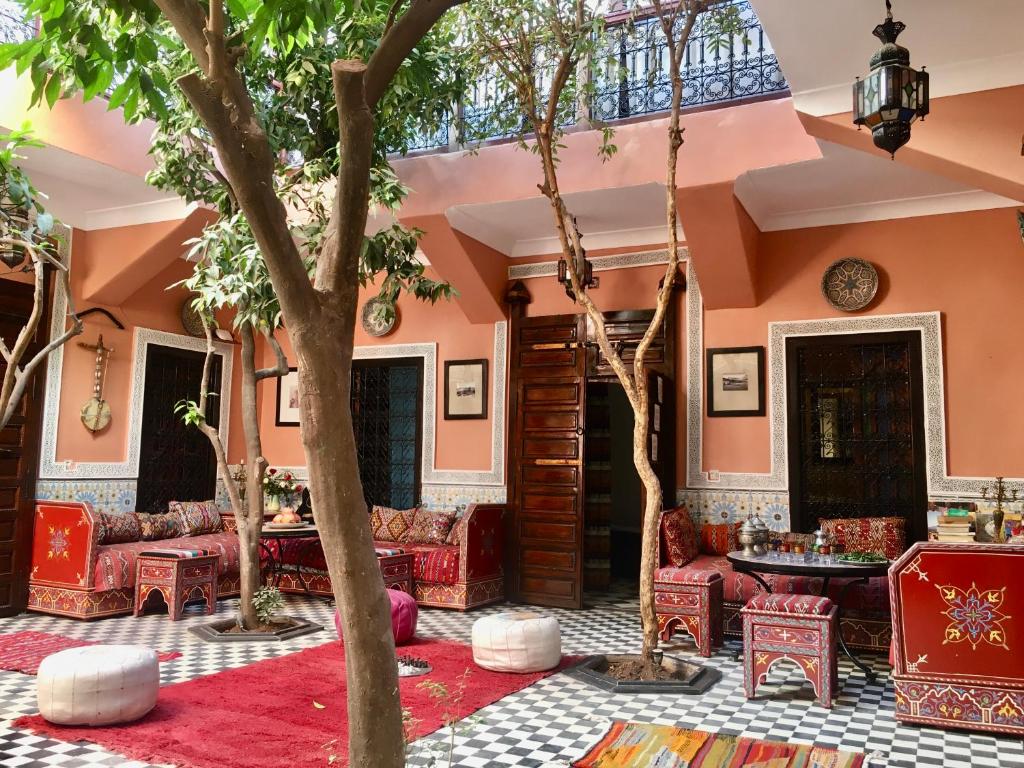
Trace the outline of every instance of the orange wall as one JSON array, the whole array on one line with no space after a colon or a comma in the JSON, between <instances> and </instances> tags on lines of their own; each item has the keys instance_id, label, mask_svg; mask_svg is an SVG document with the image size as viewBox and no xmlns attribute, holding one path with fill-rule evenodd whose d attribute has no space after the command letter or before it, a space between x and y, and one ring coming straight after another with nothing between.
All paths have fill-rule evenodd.
<instances>
[{"instance_id":1,"label":"orange wall","mask_svg":"<svg viewBox=\"0 0 1024 768\"><path fill-rule=\"evenodd\" d=\"M460 308L453 302L440 301L433 306L404 295L398 301L399 319L397 327L391 334L381 338L370 337L358 327L355 342L357 347L437 342L435 468L447 470L491 470L491 432L495 403L489 402L487 420L443 420L443 398L444 364L446 360L487 358L489 367L488 389L493 385L494 367L494 324L470 324ZM289 466L306 464L298 427L275 427L277 387L276 381L260 385L261 432L264 454L271 464ZM372 287L360 290L359 307L377 293ZM233 442L232 462L243 456L243 445ZM271 363L270 348L263 348L265 364ZM286 334L282 334L283 347L291 353Z\"/></svg>"},{"instance_id":2,"label":"orange wall","mask_svg":"<svg viewBox=\"0 0 1024 768\"><path fill-rule=\"evenodd\" d=\"M768 322L849 316L832 309L820 295L821 274L833 260L853 255L870 260L880 270L880 295L864 314L888 314L942 311L949 473L958 476L1024 476L1024 454L1017 447L1024 427L1024 399L1020 395L1024 378L1024 347L1021 343L1024 314L1019 288L1024 282L1024 256L1014 210L989 211L761 234L758 271L759 306L748 309L706 311L704 319L705 347L768 345ZM768 418L705 419L703 468L734 472L766 472L770 470Z\"/></svg>"}]
</instances>

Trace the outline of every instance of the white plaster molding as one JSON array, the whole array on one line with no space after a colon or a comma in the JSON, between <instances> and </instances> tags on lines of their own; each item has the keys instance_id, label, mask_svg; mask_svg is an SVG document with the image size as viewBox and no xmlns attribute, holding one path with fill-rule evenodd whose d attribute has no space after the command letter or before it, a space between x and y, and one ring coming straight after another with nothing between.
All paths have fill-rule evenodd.
<instances>
[{"instance_id":1,"label":"white plaster molding","mask_svg":"<svg viewBox=\"0 0 1024 768\"><path fill-rule=\"evenodd\" d=\"M709 482L703 472L704 353L703 334L703 304L695 272L688 262L686 301L687 326L686 355L687 377L687 488L726 491L774 491L788 494L786 379L786 338L816 335L917 331L922 335L922 353L927 487L930 499L980 497L982 488L991 485L991 478L950 476L947 470L946 420L941 319L940 312L878 315L769 323L769 344L767 352L767 411L770 427L771 471L767 473L721 473L719 482ZM1024 491L1024 479L1008 479L1009 487Z\"/></svg>"},{"instance_id":2,"label":"white plaster molding","mask_svg":"<svg viewBox=\"0 0 1024 768\"><path fill-rule=\"evenodd\" d=\"M41 480L108 479L134 479L138 477L141 439L146 364L149 346L153 344L202 352L206 351L206 339L144 328L135 328L133 348L130 401L127 410L128 427L125 462L57 462L56 453L63 358L62 347L51 354L48 364L41 459L39 476ZM227 446L229 436L233 357L233 346L215 342L215 352L222 357L222 378L219 415L223 442ZM66 309L66 297L58 286L54 303L54 322L51 328L51 337L61 331Z\"/></svg>"},{"instance_id":3,"label":"white plaster molding","mask_svg":"<svg viewBox=\"0 0 1024 768\"><path fill-rule=\"evenodd\" d=\"M584 247L589 250L609 249L613 248L647 246L666 241L666 226L662 224L657 226L599 232L587 232L582 239ZM551 254L561 252L561 243L557 235L538 238L516 240L508 254L510 258L521 258ZM677 230L680 240L683 236L682 229L677 225Z\"/></svg>"},{"instance_id":4,"label":"white plaster molding","mask_svg":"<svg viewBox=\"0 0 1024 768\"><path fill-rule=\"evenodd\" d=\"M85 231L184 219L200 206L195 203L188 203L180 198L165 199L109 208L88 210L84 214L82 227Z\"/></svg>"},{"instance_id":5,"label":"white plaster molding","mask_svg":"<svg viewBox=\"0 0 1024 768\"><path fill-rule=\"evenodd\" d=\"M668 264L668 254L666 250L656 250L594 257L589 259L593 265L593 270L597 272L611 270ZM513 265L508 268L508 276L510 280L557 276L557 260L520 265ZM680 261L688 259L688 249L680 248ZM662 228L661 236L665 234Z\"/></svg>"},{"instance_id":6,"label":"white plaster molding","mask_svg":"<svg viewBox=\"0 0 1024 768\"><path fill-rule=\"evenodd\" d=\"M928 66L931 77L930 95L932 99L1020 85L1024 80L1024 52L1018 51L1000 56ZM852 81L793 93L794 105L798 111L817 117L846 113L852 110Z\"/></svg>"},{"instance_id":7,"label":"white plaster molding","mask_svg":"<svg viewBox=\"0 0 1024 768\"><path fill-rule=\"evenodd\" d=\"M898 219L1001 208L1018 206L1019 202L1005 197L978 190L967 191L900 199L782 213L771 213L754 215L751 208L747 208L761 231L777 231Z\"/></svg>"}]
</instances>

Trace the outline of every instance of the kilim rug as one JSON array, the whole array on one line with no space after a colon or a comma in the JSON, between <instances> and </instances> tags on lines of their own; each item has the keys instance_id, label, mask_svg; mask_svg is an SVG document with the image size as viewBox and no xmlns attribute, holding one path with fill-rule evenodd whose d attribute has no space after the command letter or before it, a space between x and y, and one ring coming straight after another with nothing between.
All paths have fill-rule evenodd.
<instances>
[{"instance_id":1,"label":"kilim rug","mask_svg":"<svg viewBox=\"0 0 1024 768\"><path fill-rule=\"evenodd\" d=\"M827 748L730 736L667 726L615 721L605 736L581 759L573 763L574 768L860 768L866 764L864 755Z\"/></svg>"},{"instance_id":2,"label":"kilim rug","mask_svg":"<svg viewBox=\"0 0 1024 768\"><path fill-rule=\"evenodd\" d=\"M171 764L185 768L338 768L347 764L347 708L345 663L342 642L331 643L161 688L155 709L137 722L117 726L65 727L49 724L38 715L17 719L15 726L67 742L88 741L125 756L150 763ZM488 672L472 663L472 648L459 642L416 640L401 647L401 653L426 660L434 670L426 676L400 679L400 696L403 709L408 710L407 734L412 740L443 727L447 719L464 717L557 671L522 674ZM445 685L446 694L440 698L422 682ZM563 666L574 660L566 657Z\"/></svg>"},{"instance_id":3,"label":"kilim rug","mask_svg":"<svg viewBox=\"0 0 1024 768\"><path fill-rule=\"evenodd\" d=\"M33 631L23 631L15 633L0 635L0 669L31 675L36 675L41 661L48 656L63 650L97 644L92 642L60 635ZM181 657L181 653L175 651L171 652L158 651L158 658L162 663Z\"/></svg>"}]
</instances>

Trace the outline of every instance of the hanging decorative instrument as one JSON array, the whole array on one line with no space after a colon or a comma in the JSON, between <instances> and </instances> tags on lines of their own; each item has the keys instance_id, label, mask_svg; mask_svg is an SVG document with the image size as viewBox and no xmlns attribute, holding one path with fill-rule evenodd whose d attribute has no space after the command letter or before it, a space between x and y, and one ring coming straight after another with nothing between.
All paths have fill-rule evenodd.
<instances>
[{"instance_id":1,"label":"hanging decorative instrument","mask_svg":"<svg viewBox=\"0 0 1024 768\"><path fill-rule=\"evenodd\" d=\"M84 426L93 433L99 432L109 426L111 419L111 412L109 404L102 397L103 386L110 354L114 352L112 348L108 348L103 345L103 338L101 334L96 345L78 343L82 347L88 349L95 350L96 354L93 397L82 406L81 413L81 419Z\"/></svg>"}]
</instances>

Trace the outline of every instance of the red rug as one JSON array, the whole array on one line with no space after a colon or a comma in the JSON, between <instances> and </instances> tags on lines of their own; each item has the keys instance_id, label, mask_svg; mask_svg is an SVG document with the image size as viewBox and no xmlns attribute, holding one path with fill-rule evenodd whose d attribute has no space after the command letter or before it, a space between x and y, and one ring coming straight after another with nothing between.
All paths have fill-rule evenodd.
<instances>
[{"instance_id":1,"label":"red rug","mask_svg":"<svg viewBox=\"0 0 1024 768\"><path fill-rule=\"evenodd\" d=\"M35 675L42 660L48 656L67 649L98 644L92 642L65 636L34 631L23 631L10 634L0 635L0 669ZM158 658L162 663L181 657L181 653L175 651L171 652L158 651Z\"/></svg>"},{"instance_id":2,"label":"red rug","mask_svg":"<svg viewBox=\"0 0 1024 768\"><path fill-rule=\"evenodd\" d=\"M19 719L14 726L68 742L85 740L134 759L152 763L170 763L182 768L318 768L347 764L347 713L343 651L341 642L333 643L161 688L156 709L136 723L112 727L62 727L49 724L38 715ZM443 708L418 683L425 680L445 683L451 693L447 706L468 668L459 717L463 717L554 672L521 675L489 672L474 665L470 646L448 641L418 640L401 647L401 653L428 660L434 670L428 675L400 680L401 705L416 719L409 732L414 739L443 727Z\"/></svg>"}]
</instances>

